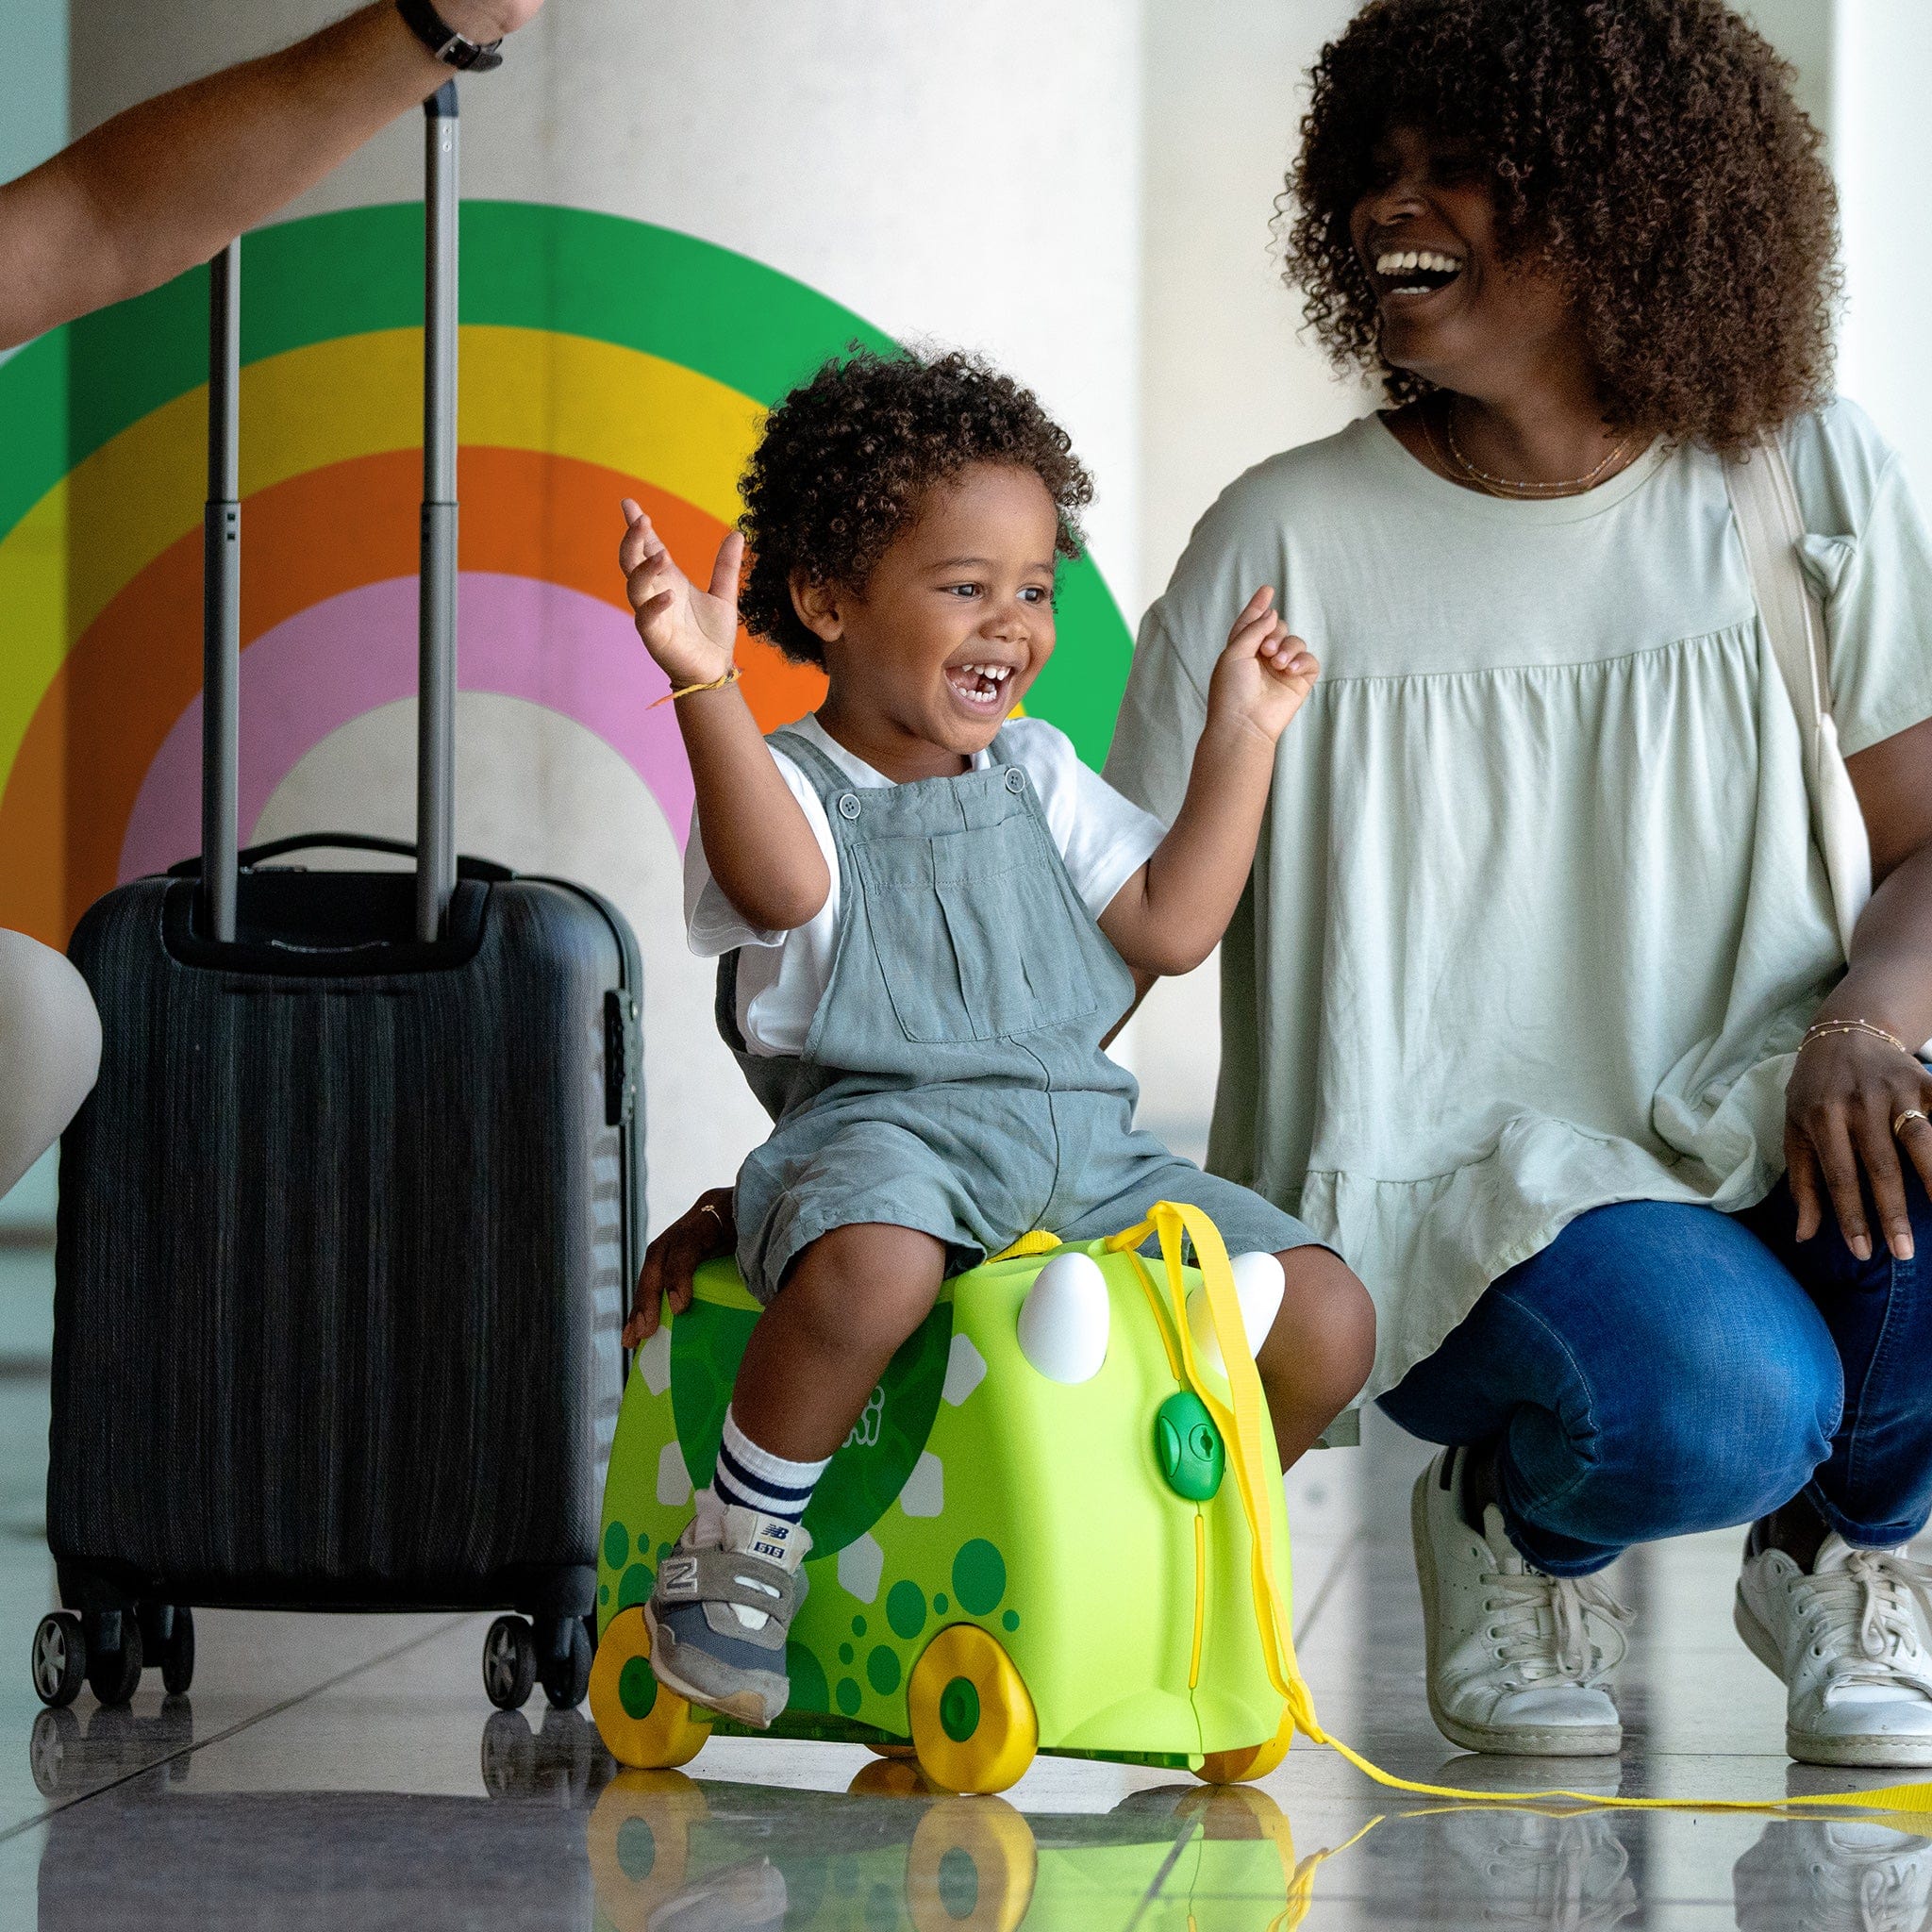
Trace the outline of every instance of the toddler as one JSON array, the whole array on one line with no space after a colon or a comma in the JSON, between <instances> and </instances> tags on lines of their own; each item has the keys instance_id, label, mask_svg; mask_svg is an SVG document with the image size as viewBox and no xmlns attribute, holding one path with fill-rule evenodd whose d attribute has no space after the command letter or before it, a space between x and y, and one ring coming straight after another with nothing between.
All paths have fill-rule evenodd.
<instances>
[{"instance_id":1,"label":"toddler","mask_svg":"<svg viewBox=\"0 0 1932 1932\"><path fill-rule=\"evenodd\" d=\"M1118 1233L1164 1197L1200 1206L1233 1251L1275 1252L1287 1279L1279 1312L1257 1357L1284 1466L1303 1453L1360 1389L1373 1358L1374 1311L1358 1280L1297 1221L1255 1192L1201 1172L1132 1125L1136 1083L1102 1048L1149 982L1200 964L1219 941L1247 879L1280 736L1311 689L1319 667L1256 591L1217 662L1185 803L1169 829L1109 788L1049 723L1012 716L1054 651L1057 560L1075 555L1090 480L1032 393L973 358L854 355L828 365L772 410L744 481L742 530L725 537L705 591L683 575L634 503L620 554L640 637L671 680L697 794L685 889L691 946L721 958L718 1020L775 1127L737 1177L738 1262L762 1312L739 1369L712 1483L658 1576L646 1612L656 1674L691 1701L763 1727L785 1707L785 1637L803 1592L804 1515L816 1483L899 1348L928 1314L943 1280L1041 1227L1074 1241ZM734 683L739 618L755 633L829 675L822 708L764 741Z\"/></svg>"}]
</instances>

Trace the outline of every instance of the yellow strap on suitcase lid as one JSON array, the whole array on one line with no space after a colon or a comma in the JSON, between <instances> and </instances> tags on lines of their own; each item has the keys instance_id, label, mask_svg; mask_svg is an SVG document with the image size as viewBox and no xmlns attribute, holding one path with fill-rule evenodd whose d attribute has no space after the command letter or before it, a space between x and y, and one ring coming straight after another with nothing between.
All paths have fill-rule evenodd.
<instances>
[{"instance_id":1,"label":"yellow strap on suitcase lid","mask_svg":"<svg viewBox=\"0 0 1932 1932\"><path fill-rule=\"evenodd\" d=\"M1158 1292L1138 1249L1149 1236L1158 1234L1186 1378L1222 1432L1250 1535L1252 1581L1257 1632L1271 1683L1281 1695L1296 1727L1316 1743L1327 1745L1375 1782L1391 1790L1463 1803L1521 1808L1553 1801L1582 1808L1701 1811L1805 1816L1824 1808L1932 1814L1932 1781L1892 1785L1848 1792L1759 1800L1605 1796L1561 1789L1526 1792L1485 1791L1407 1779L1387 1772L1321 1726L1295 1655L1289 1621L1272 1562L1273 1523L1260 1424L1263 1398L1224 1242L1210 1219L1199 1208L1162 1201L1152 1208L1147 1222L1108 1241L1109 1251L1128 1253L1151 1298ZM1215 1334L1226 1367L1230 1402L1224 1403L1199 1372L1188 1322L1182 1257L1182 1236L1191 1241Z\"/></svg>"}]
</instances>

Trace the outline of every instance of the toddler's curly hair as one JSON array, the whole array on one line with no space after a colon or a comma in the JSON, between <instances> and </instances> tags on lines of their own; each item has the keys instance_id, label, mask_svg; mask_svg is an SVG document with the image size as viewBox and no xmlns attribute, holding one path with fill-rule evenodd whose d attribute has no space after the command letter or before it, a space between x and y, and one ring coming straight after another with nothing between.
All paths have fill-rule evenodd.
<instances>
[{"instance_id":1,"label":"toddler's curly hair","mask_svg":"<svg viewBox=\"0 0 1932 1932\"><path fill-rule=\"evenodd\" d=\"M1379 371L1391 402L1415 401L1429 385L1381 358L1374 294L1349 236L1350 212L1371 182L1371 150L1392 126L1459 145L1491 178L1504 246L1549 263L1569 286L1612 424L1730 451L1824 396L1830 381L1832 325L1839 292L1835 190L1821 155L1822 137L1791 97L1792 69L1723 0L1372 0L1317 61L1301 152L1289 176L1280 219L1288 280L1306 291L1305 317L1338 364Z\"/></svg>"},{"instance_id":2,"label":"toddler's curly hair","mask_svg":"<svg viewBox=\"0 0 1932 1932\"><path fill-rule=\"evenodd\" d=\"M798 618L790 596L792 577L862 592L880 557L916 521L928 490L977 462L1028 469L1040 478L1058 512L1058 552L1077 557L1084 541L1077 514L1092 498L1092 482L1072 451L1070 440L1029 391L978 358L963 352L876 354L853 345L774 405L740 486L744 509L740 524L750 555L739 600L742 622L794 661L824 665L822 642Z\"/></svg>"}]
</instances>

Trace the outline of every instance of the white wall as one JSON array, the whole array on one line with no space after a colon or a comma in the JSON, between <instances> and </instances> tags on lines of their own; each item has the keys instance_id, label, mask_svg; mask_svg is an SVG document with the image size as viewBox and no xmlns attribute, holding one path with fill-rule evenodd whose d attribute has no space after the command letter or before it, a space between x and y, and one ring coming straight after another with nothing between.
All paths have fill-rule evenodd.
<instances>
[{"instance_id":1,"label":"white wall","mask_svg":"<svg viewBox=\"0 0 1932 1932\"><path fill-rule=\"evenodd\" d=\"M1924 0L1839 0L1834 46L1834 156L1841 192L1847 303L1840 336L1840 388L1872 411L1885 436L1900 448L1922 505L1932 499L1932 378L1926 361L1927 317L1932 314L1932 228L1924 203L1925 184L1932 173L1932 10Z\"/></svg>"},{"instance_id":2,"label":"white wall","mask_svg":"<svg viewBox=\"0 0 1932 1932\"><path fill-rule=\"evenodd\" d=\"M1159 592L1197 518L1234 475L1271 453L1336 430L1368 405L1359 389L1337 380L1324 358L1301 337L1299 300L1282 282L1269 227L1306 106L1306 74L1320 50L1356 10L1352 0L1219 0L1211 8L1144 0L1143 354L1141 371L1143 475L1140 583L1142 605Z\"/></svg>"},{"instance_id":3,"label":"white wall","mask_svg":"<svg viewBox=\"0 0 1932 1932\"><path fill-rule=\"evenodd\" d=\"M5 91L0 100L0 182L10 179L56 153L67 141L67 10L65 0L7 0L0 7L0 70Z\"/></svg>"},{"instance_id":4,"label":"white wall","mask_svg":"<svg viewBox=\"0 0 1932 1932\"><path fill-rule=\"evenodd\" d=\"M926 336L981 348L1035 386L1062 419L1102 487L1090 521L1099 565L1130 597L1139 509L1140 24L1137 0L952 0L941 15L883 0L738 0L730 8L679 6L669 0L556 0L512 42L500 71L462 81L465 193L560 203L663 224L747 253L840 300L897 337ZM337 0L73 0L75 131L158 89L288 41L343 11ZM421 123L406 115L288 211L292 215L421 194Z\"/></svg>"}]
</instances>

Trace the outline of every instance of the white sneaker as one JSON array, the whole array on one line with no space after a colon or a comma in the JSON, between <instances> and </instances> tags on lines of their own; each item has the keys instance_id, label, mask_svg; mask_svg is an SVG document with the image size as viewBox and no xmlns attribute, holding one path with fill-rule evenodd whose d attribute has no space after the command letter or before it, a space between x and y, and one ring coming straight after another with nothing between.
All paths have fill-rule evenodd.
<instances>
[{"instance_id":1,"label":"white sneaker","mask_svg":"<svg viewBox=\"0 0 1932 1932\"><path fill-rule=\"evenodd\" d=\"M1853 1767L1932 1767L1932 1653L1926 1620L1932 1571L1907 1558L1903 1552L1852 1549L1835 1531L1827 1534L1808 1574L1785 1552L1774 1549L1745 1557L1737 1587L1734 1622L1748 1647L1788 1688L1787 1749L1802 1762Z\"/></svg>"},{"instance_id":2,"label":"white sneaker","mask_svg":"<svg viewBox=\"0 0 1932 1932\"><path fill-rule=\"evenodd\" d=\"M1555 1578L1528 1567L1510 1546L1494 1506L1485 1512L1485 1536L1477 1536L1461 1518L1457 1498L1465 1448L1441 1452L1417 1480L1412 1496L1412 1531L1424 1615L1429 1707L1437 1725L1451 1741L1473 1751L1540 1756L1599 1756L1616 1753L1622 1744L1621 1721L1605 1683L1627 1651L1624 1632L1632 1616L1595 1578Z\"/></svg>"}]
</instances>

